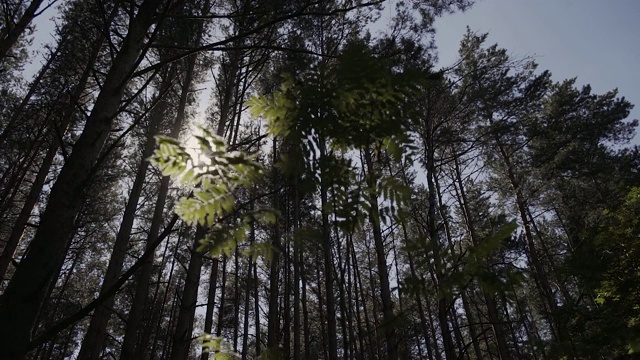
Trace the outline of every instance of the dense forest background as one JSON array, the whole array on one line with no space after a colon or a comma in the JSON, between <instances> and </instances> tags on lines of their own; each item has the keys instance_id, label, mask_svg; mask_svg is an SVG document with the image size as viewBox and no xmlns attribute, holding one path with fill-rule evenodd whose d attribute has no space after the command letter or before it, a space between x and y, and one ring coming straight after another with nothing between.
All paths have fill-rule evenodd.
<instances>
[{"instance_id":1,"label":"dense forest background","mask_svg":"<svg viewBox=\"0 0 640 360\"><path fill-rule=\"evenodd\" d=\"M487 35L468 30L459 47L459 59L445 68L435 67L434 20L473 6L472 0L60 0L0 1L0 359L431 359L632 359L640 348L640 148L630 145L639 121L627 119L633 106L614 90L599 95L572 79L555 79L534 61L487 42ZM51 5L57 7L54 41L43 50L44 59L36 74L25 75L34 27Z\"/></svg>"}]
</instances>

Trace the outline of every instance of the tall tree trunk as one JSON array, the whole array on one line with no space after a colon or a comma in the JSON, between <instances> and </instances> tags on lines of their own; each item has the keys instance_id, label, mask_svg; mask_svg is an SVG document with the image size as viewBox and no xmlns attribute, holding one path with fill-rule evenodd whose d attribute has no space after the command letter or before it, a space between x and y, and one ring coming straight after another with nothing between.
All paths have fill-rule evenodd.
<instances>
[{"instance_id":1,"label":"tall tree trunk","mask_svg":"<svg viewBox=\"0 0 640 360\"><path fill-rule=\"evenodd\" d=\"M182 236L182 224L178 231L178 237L171 258L171 264L168 273L167 285L165 289L159 310L161 314L165 311L165 307L170 294L173 290L172 286L174 277L176 275L174 271L177 260L178 251L180 247ZM156 323L153 331L154 335L154 339L153 344L150 350L150 354L155 355L160 337L161 330L166 328L166 334L170 333L171 326L167 327L163 322L163 316L159 316ZM165 252L169 245L169 241L166 242ZM172 309L168 312L172 314ZM169 323L172 324L171 317ZM164 343L168 342L165 339Z\"/></svg>"},{"instance_id":2,"label":"tall tree trunk","mask_svg":"<svg viewBox=\"0 0 640 360\"><path fill-rule=\"evenodd\" d=\"M220 301L215 335L221 338L223 325L227 325L224 323L225 307L226 297L225 296L227 280L227 274L228 272L227 267L228 257L223 254L222 265L222 273L221 284L220 289L221 287Z\"/></svg>"},{"instance_id":3,"label":"tall tree trunk","mask_svg":"<svg viewBox=\"0 0 640 360\"><path fill-rule=\"evenodd\" d=\"M58 56L60 52L61 44L65 39L61 39L56 49L49 57L46 63L39 71L37 76L31 83L29 89L18 106L11 115L0 135L0 149L2 149L5 141L12 133L14 126L22 115L24 110L27 106L47 73ZM93 62L90 62L89 66L93 66Z\"/></svg>"},{"instance_id":4,"label":"tall tree trunk","mask_svg":"<svg viewBox=\"0 0 640 360\"><path fill-rule=\"evenodd\" d=\"M153 265L153 257L150 257L145 263L141 269L137 280L134 298L129 314L121 354L121 359L126 360L139 357L141 350L147 345L139 343L138 338L139 334L142 330L140 326L143 316L144 308L147 302L149 287ZM196 56L193 55L188 58L186 66L186 73L183 82L175 121L172 128L170 136L176 138L178 137L184 124L188 97L192 85L196 60ZM160 185L147 241L147 248L151 247L157 238L163 221L165 205L169 190L170 181L169 177L164 177L161 181Z\"/></svg>"},{"instance_id":5,"label":"tall tree trunk","mask_svg":"<svg viewBox=\"0 0 640 360\"><path fill-rule=\"evenodd\" d=\"M429 322L426 317L421 296L422 291L423 293L423 288L422 284L419 288L413 291L420 319L422 334L424 338L427 349L427 353L429 360L433 360L433 348L430 335ZM418 280L420 279L417 274L412 254L408 251L407 256L409 264L409 268L413 279ZM405 225L402 223L403 233L406 241L408 241Z\"/></svg>"},{"instance_id":6,"label":"tall tree trunk","mask_svg":"<svg viewBox=\"0 0 640 360\"><path fill-rule=\"evenodd\" d=\"M293 341L294 345L293 358L295 360L301 360L301 334L300 329L302 329L300 315L300 280L301 276L300 271L300 261L301 253L299 243L294 242L293 255L293 333ZM293 189L294 195L293 204L294 208L293 221L293 237L295 240L298 235L300 220L300 203L298 185L298 179L296 176L293 181Z\"/></svg>"},{"instance_id":7,"label":"tall tree trunk","mask_svg":"<svg viewBox=\"0 0 640 360\"><path fill-rule=\"evenodd\" d=\"M210 274L209 275L209 285L207 299L208 299L206 309L205 315L204 332L206 334L211 334L212 332L213 319L214 313L217 281L217 277L219 261L217 257L212 259ZM209 359L209 354L210 354L208 350L203 350L201 356L201 360L205 360Z\"/></svg>"},{"instance_id":8,"label":"tall tree trunk","mask_svg":"<svg viewBox=\"0 0 640 360\"><path fill-rule=\"evenodd\" d=\"M120 227L115 240L108 267L104 277L100 293L103 293L113 286L120 276L127 251L138 207L138 203L143 189L149 164L148 158L152 155L155 148L154 136L158 134L159 129L169 104L165 101L160 100L151 113L148 133L142 156L138 165L134 181L124 211ZM110 317L116 296L112 296L95 310L92 317L78 356L82 359L93 360L100 359L106 334L107 324ZM172 65L168 76L163 80L157 96L161 97L165 95L173 84L173 74L176 66Z\"/></svg>"},{"instance_id":9,"label":"tall tree trunk","mask_svg":"<svg viewBox=\"0 0 640 360\"><path fill-rule=\"evenodd\" d=\"M250 312L250 305L251 289L253 282L258 282L253 276L253 266L258 266L254 262L252 257L248 257L247 264L247 279L245 287L244 310L243 337L242 351L241 355L243 360L246 360L248 355L249 322ZM255 222L252 221L250 227L249 244L250 248L255 243L256 233ZM255 211L255 203L252 199L250 206L250 211ZM257 319L259 309L255 308L254 311L255 316ZM253 198L253 190L251 195Z\"/></svg>"},{"instance_id":10,"label":"tall tree trunk","mask_svg":"<svg viewBox=\"0 0 640 360\"><path fill-rule=\"evenodd\" d=\"M326 209L328 202L328 186L325 172L324 165L321 165L321 182L320 186L321 198L322 220L322 250L324 263L325 285L326 309L328 357L329 360L337 360L337 329L334 288L333 280L332 245L331 233L329 219L329 215ZM323 139L320 146L320 157L322 162L327 155L326 145Z\"/></svg>"},{"instance_id":11,"label":"tall tree trunk","mask_svg":"<svg viewBox=\"0 0 640 360\"><path fill-rule=\"evenodd\" d=\"M308 308L307 285L307 275L305 272L305 268L303 258L303 254L301 251L297 260L300 264L301 286L301 291L302 305L301 303L303 321L304 337L304 359L311 359L311 328L309 312Z\"/></svg>"},{"instance_id":12,"label":"tall tree trunk","mask_svg":"<svg viewBox=\"0 0 640 360\"><path fill-rule=\"evenodd\" d=\"M187 274L180 302L175 331L173 337L173 345L170 358L172 360L187 360L192 341L192 336L193 324L197 302L197 298L200 280L201 269L203 260L203 254L197 250L200 246L200 241L206 234L206 228L199 225L193 238L195 239L191 249L191 256L187 270Z\"/></svg>"},{"instance_id":13,"label":"tall tree trunk","mask_svg":"<svg viewBox=\"0 0 640 360\"><path fill-rule=\"evenodd\" d=\"M494 296L486 291L481 285L480 290L487 308L488 315L492 330L494 339L495 339L498 351L498 359L505 360L512 358L506 340L506 336L500 319L498 310ZM473 216L469 207L469 202L464 185L462 181L462 175L458 158L454 156L454 161L455 179L457 184L456 188L459 193L458 202L462 211L466 226L473 245L480 246L480 240L477 233Z\"/></svg>"},{"instance_id":14,"label":"tall tree trunk","mask_svg":"<svg viewBox=\"0 0 640 360\"><path fill-rule=\"evenodd\" d=\"M437 202L436 195L437 191L435 183L436 181L434 155L430 149L427 153L427 162L428 208L428 229L429 237L432 245L435 266L433 275L437 290L438 302L438 320L440 324L444 350L446 359L452 359L456 358L456 354L449 322L447 316L451 302L443 283L445 276L443 266L443 260L440 247L440 235L436 220L436 214ZM433 143L428 147L433 149Z\"/></svg>"},{"instance_id":15,"label":"tall tree trunk","mask_svg":"<svg viewBox=\"0 0 640 360\"><path fill-rule=\"evenodd\" d=\"M257 269L258 271L257 260L253 268L253 281L254 303L254 321L256 349L256 358L260 356L262 351L261 333L260 310L259 283L258 274Z\"/></svg>"},{"instance_id":16,"label":"tall tree trunk","mask_svg":"<svg viewBox=\"0 0 640 360\"><path fill-rule=\"evenodd\" d=\"M21 16L17 22L13 27L7 21L4 28L0 33L0 64L4 63L9 52L24 32L35 17L38 9L44 0L32 0L32 1Z\"/></svg>"},{"instance_id":17,"label":"tall tree trunk","mask_svg":"<svg viewBox=\"0 0 640 360\"><path fill-rule=\"evenodd\" d=\"M0 301L0 348L3 356L18 358L23 357L28 350L33 326L50 284L57 269L64 260L69 234L73 231L75 218L81 206L89 180L93 173L95 163L110 132L112 124L118 110L129 76L138 64L138 59L143 50L148 30L155 20L155 14L163 0L146 0L141 6L138 13L130 24L127 34L107 76L82 133L51 191L48 205L42 216L39 227L31 243L29 252L15 273Z\"/></svg>"},{"instance_id":18,"label":"tall tree trunk","mask_svg":"<svg viewBox=\"0 0 640 360\"><path fill-rule=\"evenodd\" d=\"M468 328L469 334L471 338L470 340L475 354L476 359L482 359L482 353L478 339L483 332L482 330L483 326L480 324L480 335L477 331L478 324L475 322L476 318L474 313L471 308L466 290L461 292L461 298L463 306L464 311L467 317ZM480 322L480 316L478 316L478 322Z\"/></svg>"},{"instance_id":19,"label":"tall tree trunk","mask_svg":"<svg viewBox=\"0 0 640 360\"><path fill-rule=\"evenodd\" d=\"M561 341L566 339L563 329L563 325L557 320L557 305L552 288L538 253L528 216L527 215L527 203L524 197L511 160L499 138L495 137L495 141L505 166L506 166L508 179L514 193L517 207L524 230L527 247L534 276L546 308L548 318L554 338Z\"/></svg>"},{"instance_id":20,"label":"tall tree trunk","mask_svg":"<svg viewBox=\"0 0 640 360\"><path fill-rule=\"evenodd\" d=\"M363 316L365 324L369 354L369 358L375 358L377 353L376 349L378 348L376 342L375 330L372 326L367 308L367 303L365 294L365 290L363 286L362 279L362 275L359 268L356 255L355 247L352 241L351 243L351 248L352 256L354 259L354 273L356 280L357 287L359 288L359 293L362 305Z\"/></svg>"},{"instance_id":21,"label":"tall tree trunk","mask_svg":"<svg viewBox=\"0 0 640 360\"><path fill-rule=\"evenodd\" d=\"M382 304L383 320L382 328L387 344L387 351L386 358L391 360L398 359L398 344L395 327L396 326L395 315L393 311L393 304L391 298L391 294L389 278L389 271L386 259L386 253L380 225L380 217L376 193L368 193L369 209L369 220L372 227L379 279ZM373 166L370 149L365 149L364 155L367 172L366 177L366 181L369 188L374 189L377 181Z\"/></svg>"},{"instance_id":22,"label":"tall tree trunk","mask_svg":"<svg viewBox=\"0 0 640 360\"><path fill-rule=\"evenodd\" d=\"M279 296L279 263L281 248L279 222L277 220L273 226L272 238L271 242L272 248L272 255L270 261L268 317L268 333L267 348L272 352L278 351L279 339L279 308L278 304ZM274 209L278 209L278 203L279 192L274 189L274 193L272 203ZM272 150L273 154L273 163L275 164L277 157L277 147L276 139L273 139L273 145ZM272 168L273 176L273 183L277 188L278 180L278 175L275 166Z\"/></svg>"},{"instance_id":23,"label":"tall tree trunk","mask_svg":"<svg viewBox=\"0 0 640 360\"><path fill-rule=\"evenodd\" d=\"M235 244L234 265L234 306L233 329L233 348L234 352L238 352L238 339L240 312L240 289L239 285L240 271L239 260L240 256L238 243Z\"/></svg>"}]
</instances>

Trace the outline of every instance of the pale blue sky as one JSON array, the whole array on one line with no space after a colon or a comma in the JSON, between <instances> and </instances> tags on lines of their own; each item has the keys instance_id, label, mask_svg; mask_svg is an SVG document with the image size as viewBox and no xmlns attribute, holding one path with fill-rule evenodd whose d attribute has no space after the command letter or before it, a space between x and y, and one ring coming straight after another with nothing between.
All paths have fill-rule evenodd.
<instances>
[{"instance_id":1,"label":"pale blue sky","mask_svg":"<svg viewBox=\"0 0 640 360\"><path fill-rule=\"evenodd\" d=\"M444 16L436 21L436 43L439 49L440 66L447 66L455 62L459 43L467 25L475 32L489 32L488 44L497 43L514 56L534 56L539 65L539 69L549 69L555 81L576 77L578 85L590 83L595 93L602 93L617 87L620 94L636 106L629 118L640 118L640 0L479 0L467 12Z\"/></svg>"},{"instance_id":2,"label":"pale blue sky","mask_svg":"<svg viewBox=\"0 0 640 360\"><path fill-rule=\"evenodd\" d=\"M596 93L602 93L617 87L620 95L625 97L636 106L629 118L640 118L640 0L477 0L476 4L466 12L443 16L436 21L436 37L441 67L455 63L459 43L468 25L473 31L490 33L488 42L507 49L515 57L534 56L541 69L549 69L553 74L554 80L558 81L577 76L579 85L590 83ZM55 14L55 8L51 8L36 21L38 29L34 43L35 49L52 40L51 34L52 24L48 19ZM34 57L34 63L26 69L28 73L32 73L41 66L39 57Z\"/></svg>"}]
</instances>

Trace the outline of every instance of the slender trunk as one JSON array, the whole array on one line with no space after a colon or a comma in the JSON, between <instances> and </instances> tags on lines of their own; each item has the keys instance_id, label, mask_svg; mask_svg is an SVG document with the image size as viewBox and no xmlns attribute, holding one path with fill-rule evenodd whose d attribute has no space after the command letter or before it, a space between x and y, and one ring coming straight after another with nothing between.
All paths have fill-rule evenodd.
<instances>
[{"instance_id":1,"label":"slender trunk","mask_svg":"<svg viewBox=\"0 0 640 360\"><path fill-rule=\"evenodd\" d=\"M181 288L180 281L176 281L176 289L171 306L170 312L169 323L172 326L175 322L176 310L178 309L179 297L179 291L177 290ZM166 359L171 352L172 348L173 342L169 340L165 341L161 355L158 359Z\"/></svg>"},{"instance_id":2,"label":"slender trunk","mask_svg":"<svg viewBox=\"0 0 640 360\"><path fill-rule=\"evenodd\" d=\"M367 309L367 303L366 299L365 292L362 282L362 275L359 268L357 261L354 261L354 267L356 282L360 292L359 293L362 304L362 308L365 325L369 353L370 358L376 358L376 351L377 347L375 341L376 336L369 317L369 313ZM352 241L351 243L351 250L353 258L357 260L355 249Z\"/></svg>"},{"instance_id":3,"label":"slender trunk","mask_svg":"<svg viewBox=\"0 0 640 360\"><path fill-rule=\"evenodd\" d=\"M259 290L258 272L257 271L258 267L257 260L253 268L253 281L254 303L254 324L255 330L256 354L256 358L261 355L261 345L262 347L261 338L261 325L260 321Z\"/></svg>"},{"instance_id":4,"label":"slender trunk","mask_svg":"<svg viewBox=\"0 0 640 360\"><path fill-rule=\"evenodd\" d=\"M529 326L529 319L525 309L522 307L517 295L516 289L512 286L512 295L514 299L515 304L524 328L527 339L526 343L529 344L529 348L534 360L536 360L539 358L537 354L536 348L536 344L540 344L540 339L539 334L535 325L533 328ZM543 353L541 358L545 358L545 354Z\"/></svg>"},{"instance_id":5,"label":"slender trunk","mask_svg":"<svg viewBox=\"0 0 640 360\"><path fill-rule=\"evenodd\" d=\"M209 276L209 284L205 317L204 330L204 334L211 334L212 332L213 318L214 314L215 302L218 269L219 261L217 257L212 260L211 268ZM203 350L201 356L201 360L205 360L209 359L209 354L210 354L208 350Z\"/></svg>"},{"instance_id":6,"label":"slender trunk","mask_svg":"<svg viewBox=\"0 0 640 360\"><path fill-rule=\"evenodd\" d=\"M176 242L172 256L171 264L168 272L169 276L167 280L167 285L158 311L163 314L169 295L173 290L172 286L173 282L175 265L176 265L178 251L180 247L182 236L182 225L178 231L178 238ZM151 356L155 356L159 338L160 338L161 330L164 328L166 334L169 334L171 326L167 327L163 322L164 319L162 315L158 317L153 333L154 333L154 341L150 351ZM172 325L171 317L174 309L170 309L170 318L169 325ZM166 242L165 251L169 246L169 241ZM167 339L162 339L165 344Z\"/></svg>"},{"instance_id":7,"label":"slender trunk","mask_svg":"<svg viewBox=\"0 0 640 360\"><path fill-rule=\"evenodd\" d=\"M452 329L455 336L455 340L458 351L458 356L459 358L464 356L467 360L469 359L469 354L465 351L464 338L462 333L461 333L458 321L458 315L454 312L449 312L449 315L453 329Z\"/></svg>"},{"instance_id":8,"label":"slender trunk","mask_svg":"<svg viewBox=\"0 0 640 360\"><path fill-rule=\"evenodd\" d=\"M555 319L557 311L557 304L555 300L553 291L538 253L528 216L527 215L527 204L523 195L510 158L499 139L497 137L495 140L507 170L508 179L515 194L516 203L522 224L524 229L528 252L533 270L534 277L537 283L545 305L550 326L555 339L560 340L564 340L564 333L562 330L563 326Z\"/></svg>"},{"instance_id":9,"label":"slender trunk","mask_svg":"<svg viewBox=\"0 0 640 360\"><path fill-rule=\"evenodd\" d=\"M25 31L29 25L36 16L37 11L44 0L33 0L26 9L18 21L12 28L8 22L6 23L0 34L1 37L0 42L0 64L6 61L6 59L11 49Z\"/></svg>"},{"instance_id":10,"label":"slender trunk","mask_svg":"<svg viewBox=\"0 0 640 360\"><path fill-rule=\"evenodd\" d=\"M244 303L243 326L242 345L241 354L242 360L247 360L248 350L249 328L250 306L251 284L253 280L252 277L252 272L253 260L250 256L247 261L247 278L245 286L244 297Z\"/></svg>"},{"instance_id":11,"label":"slender trunk","mask_svg":"<svg viewBox=\"0 0 640 360\"><path fill-rule=\"evenodd\" d=\"M235 246L234 263L234 300L233 335L233 346L234 352L238 352L238 339L240 311L240 293L239 280L240 276L239 261L240 256L238 243L237 242Z\"/></svg>"},{"instance_id":12,"label":"slender trunk","mask_svg":"<svg viewBox=\"0 0 640 360\"><path fill-rule=\"evenodd\" d=\"M474 314L469 303L467 292L464 290L461 294L461 297L464 311L467 317L468 328L471 339L470 339L475 355L475 359L482 359L482 352L478 341L479 335L476 329L478 325L475 323L475 319ZM484 326L480 325L480 334L484 333L482 332Z\"/></svg>"},{"instance_id":13,"label":"slender trunk","mask_svg":"<svg viewBox=\"0 0 640 360\"><path fill-rule=\"evenodd\" d=\"M301 256L299 243L294 243L293 256L293 333L293 341L294 345L293 358L295 360L301 360L301 335L299 329L301 329L300 308L300 256ZM298 187L298 178L295 176L293 186L294 196L293 203L294 207L293 224L293 228L294 240L298 233L300 218L300 203Z\"/></svg>"},{"instance_id":14,"label":"slender trunk","mask_svg":"<svg viewBox=\"0 0 640 360\"><path fill-rule=\"evenodd\" d=\"M320 328L321 338L321 346L323 353L323 358L326 359L328 358L328 345L326 326L326 322L322 320L326 319L324 308L323 304L325 304L321 283L322 276L321 275L321 261L318 254L315 258L315 263L316 277L318 280L317 290L318 304L318 311Z\"/></svg>"},{"instance_id":15,"label":"slender trunk","mask_svg":"<svg viewBox=\"0 0 640 360\"><path fill-rule=\"evenodd\" d=\"M364 360L365 352L365 345L364 340L366 335L362 327L361 310L362 307L360 297L361 292L358 285L358 279L356 270L357 264L357 260L353 255L353 247L352 236L350 235L347 239L347 252L349 255L348 259L353 257L353 265L350 269L348 266L348 282L351 283L351 279L353 276L353 281L352 285L349 285L349 289L353 289L353 293L355 306L355 319L357 326L357 337L352 337L358 339L358 344L359 346L356 351L357 357L358 360ZM351 290L348 294L352 294Z\"/></svg>"},{"instance_id":16,"label":"slender trunk","mask_svg":"<svg viewBox=\"0 0 640 360\"><path fill-rule=\"evenodd\" d=\"M320 186L321 198L322 220L322 250L324 263L325 285L326 307L327 332L328 360L337 360L337 329L334 288L333 280L332 245L331 233L329 219L329 215L326 209L328 202L328 186L325 172L324 165L321 165L321 182ZM326 156L326 145L322 139L320 146L320 157L322 162Z\"/></svg>"},{"instance_id":17,"label":"slender trunk","mask_svg":"<svg viewBox=\"0 0 640 360\"><path fill-rule=\"evenodd\" d=\"M227 278L227 267L228 257L225 255L221 255L223 256L222 263L222 268L221 289L220 300L216 330L216 336L219 337L222 335L222 328L224 324L224 317L226 297L225 297Z\"/></svg>"},{"instance_id":18,"label":"slender trunk","mask_svg":"<svg viewBox=\"0 0 640 360\"><path fill-rule=\"evenodd\" d=\"M246 360L248 352L249 325L250 307L251 286L253 282L257 282L257 279L253 278L252 268L254 265L253 257L248 257L247 274L247 279L245 287L244 312L243 335L242 354L242 360ZM256 235L255 226L255 222L251 222L251 225L249 239L249 246L251 247L255 242ZM250 211L254 211L255 207L254 201L251 201L250 207ZM258 309L254 309L255 317L258 317Z\"/></svg>"},{"instance_id":19,"label":"slender trunk","mask_svg":"<svg viewBox=\"0 0 640 360\"><path fill-rule=\"evenodd\" d=\"M386 258L386 252L384 246L380 224L380 217L376 193L371 193L368 195L369 209L369 220L372 227L380 285L380 290L382 303L383 321L382 327L387 344L387 359L398 359L398 342L396 338L395 321L395 315L393 311L393 303L391 299L391 295L389 277L389 271ZM370 149L365 149L364 154L367 172L366 177L367 185L373 190L376 185L376 176L374 172Z\"/></svg>"},{"instance_id":20,"label":"slender trunk","mask_svg":"<svg viewBox=\"0 0 640 360\"><path fill-rule=\"evenodd\" d=\"M39 227L31 243L28 255L21 263L7 287L0 302L0 348L4 357L22 358L28 351L32 328L46 295L46 290L52 281L57 269L64 260L69 234L73 231L75 219L82 204L85 190L93 173L95 163L109 134L129 77L137 65L137 61L143 49L149 27L153 24L156 10L161 6L162 0L145 0L138 13L131 23L121 48L114 60L113 65L107 75L102 89L87 120L85 127L51 191L47 207L42 216Z\"/></svg>"},{"instance_id":21,"label":"slender trunk","mask_svg":"<svg viewBox=\"0 0 640 360\"><path fill-rule=\"evenodd\" d=\"M35 79L31 83L29 89L21 101L21 102L11 115L0 135L0 149L2 149L3 145L14 129L14 126L22 115L24 110L27 106L47 73L60 52L61 43L65 40L61 39L55 51L50 55L48 60L38 73ZM93 65L91 61L91 66Z\"/></svg>"},{"instance_id":22,"label":"slender trunk","mask_svg":"<svg viewBox=\"0 0 640 360\"><path fill-rule=\"evenodd\" d=\"M297 260L300 265L301 282L302 314L303 318L304 338L304 359L311 359L311 335L309 313L307 301L307 278L304 265L302 251Z\"/></svg>"},{"instance_id":23,"label":"slender trunk","mask_svg":"<svg viewBox=\"0 0 640 360\"><path fill-rule=\"evenodd\" d=\"M345 251L346 255L345 263L346 277L346 290L348 310L347 315L348 330L349 338L351 341L351 345L349 348L350 352L346 356L350 359L356 359L355 353L361 353L357 348L356 336L354 322L353 296L357 295L357 291L353 287L354 285L352 280L351 263L351 253L349 244L352 234L347 235L347 242ZM360 341L361 349L363 348L362 343ZM359 320L358 322L358 327L360 327ZM356 306L356 310L360 308Z\"/></svg>"},{"instance_id":24,"label":"slender trunk","mask_svg":"<svg viewBox=\"0 0 640 360\"><path fill-rule=\"evenodd\" d=\"M503 290L500 295L504 314L506 318L506 322L508 325L509 331L513 345L515 354L517 358L524 358L520 348L519 343L519 338L516 332L514 325L516 322L511 319L509 308L509 303L507 299L506 295Z\"/></svg>"},{"instance_id":25,"label":"slender trunk","mask_svg":"<svg viewBox=\"0 0 640 360\"><path fill-rule=\"evenodd\" d=\"M339 298L341 331L342 333L343 357L346 358L349 356L350 341L354 341L349 334L349 328L347 322L348 317L347 312L346 294L348 290L346 287L346 282L345 269L342 258L342 251L340 241L337 241L337 252L336 252L338 261L339 281L338 280L340 297ZM333 224L337 224L336 220ZM336 234L338 233L336 229Z\"/></svg>"},{"instance_id":26,"label":"slender trunk","mask_svg":"<svg viewBox=\"0 0 640 360\"><path fill-rule=\"evenodd\" d=\"M161 123L169 104L165 101L160 101L153 110L150 117L149 130L141 159L138 165L135 177L124 212L118 233L115 240L108 267L100 290L101 294L108 290L118 279L122 271L122 266L126 257L132 231L140 197L142 192L149 166L148 158L152 155L155 148L155 142L154 137L158 132ZM92 317L78 356L82 359L95 360L100 358L106 334L107 326L115 300L115 295L107 300L95 310ZM172 85L173 75L168 75L160 86L159 96L163 96ZM168 73L173 74L173 68Z\"/></svg>"},{"instance_id":27,"label":"slender trunk","mask_svg":"<svg viewBox=\"0 0 640 360\"><path fill-rule=\"evenodd\" d=\"M136 283L135 293L127 321L120 359L126 360L138 358L140 354L140 350L146 346L145 344L139 344L138 337L142 330L141 326L145 306L147 302L149 287L153 266L153 257L149 257L145 262L140 270ZM164 215L165 205L169 190L170 181L169 177L164 177L161 181L146 244L147 249L152 246L159 234L160 228L164 221ZM190 90L193 77L193 73L195 65L195 56L191 56L188 61L185 78L183 82L181 96L178 105L176 117L170 136L175 138L179 136L183 124L185 120L185 114L188 94Z\"/></svg>"},{"instance_id":28,"label":"slender trunk","mask_svg":"<svg viewBox=\"0 0 640 360\"><path fill-rule=\"evenodd\" d=\"M206 235L206 227L198 226L194 236L194 242L191 249L191 255L187 271L187 275L182 293L175 329L173 336L173 342L170 360L187 360L192 341L192 336L193 324L197 302L197 298L199 287L201 270L203 259L203 254L197 250L200 246L200 240Z\"/></svg>"},{"instance_id":29,"label":"slender trunk","mask_svg":"<svg viewBox=\"0 0 640 360\"><path fill-rule=\"evenodd\" d=\"M436 198L435 175L434 154L429 150L427 157L427 162L428 170L427 174L428 194L428 231L433 250L434 261L435 265L434 272L434 283L436 284L438 300L437 302L438 314L437 314L440 325L445 355L446 359L456 359L456 354L449 322L447 315L449 311L450 301L449 297L443 287L443 281L445 276L443 266L440 245L440 236L436 220Z\"/></svg>"},{"instance_id":30,"label":"slender trunk","mask_svg":"<svg viewBox=\"0 0 640 360\"><path fill-rule=\"evenodd\" d=\"M433 348L431 340L429 325L423 306L423 302L420 295L423 291L422 290L422 286L414 291L414 295L417 306L420 319L422 334L424 338L427 349L427 353L429 360L433 360ZM413 279L418 280L419 278L416 272L414 261L411 252L407 252L408 259L410 272ZM405 241L407 240L407 235L404 223L402 225ZM427 307L429 306L427 303Z\"/></svg>"},{"instance_id":31,"label":"slender trunk","mask_svg":"<svg viewBox=\"0 0 640 360\"><path fill-rule=\"evenodd\" d=\"M279 309L278 305L279 293L279 262L281 247L280 241L279 220L273 226L272 238L271 242L272 246L272 257L270 261L269 288L268 333L267 348L271 351L277 351L279 343ZM278 199L279 195L278 191L274 191L272 202L274 209L278 209ZM278 183L278 176L276 168L272 167L273 177L273 183L276 187ZM273 141L273 159L274 165L277 157L277 151L276 138Z\"/></svg>"},{"instance_id":32,"label":"slender trunk","mask_svg":"<svg viewBox=\"0 0 640 360\"><path fill-rule=\"evenodd\" d=\"M291 255L290 249L290 245L287 241L285 248L284 265L283 263L284 271L284 291L283 296L284 298L282 310L283 314L283 327L284 331L283 338L283 359L289 360L291 356L291 311L290 313L291 301L290 297L291 289L291 272L289 259Z\"/></svg>"},{"instance_id":33,"label":"slender trunk","mask_svg":"<svg viewBox=\"0 0 640 360\"><path fill-rule=\"evenodd\" d=\"M495 298L490 294L481 286L479 287L485 302L493 334L498 350L498 359L505 360L512 358L509 349L503 327L500 320ZM463 214L466 226L473 245L480 246L480 240L477 234L474 221L473 216L469 207L469 202L465 188L462 179L462 175L458 158L454 157L454 168L456 176L456 180L457 184L456 189L459 193L458 202Z\"/></svg>"}]
</instances>

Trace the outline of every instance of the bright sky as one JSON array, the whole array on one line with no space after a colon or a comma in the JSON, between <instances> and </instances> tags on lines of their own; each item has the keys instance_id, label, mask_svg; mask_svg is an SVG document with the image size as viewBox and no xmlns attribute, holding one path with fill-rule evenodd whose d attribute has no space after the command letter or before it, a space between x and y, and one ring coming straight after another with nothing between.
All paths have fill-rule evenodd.
<instances>
[{"instance_id":1,"label":"bright sky","mask_svg":"<svg viewBox=\"0 0 640 360\"><path fill-rule=\"evenodd\" d=\"M556 82L577 76L577 85L591 84L594 93L603 93L615 88L619 88L619 94L637 106L630 115L630 119L640 119L640 6L640 0L478 0L474 6L466 12L442 17L436 21L436 43L439 49L440 66L448 66L455 62L459 43L468 25L472 31L489 33L488 44L496 43L515 57L534 56L541 70L550 69Z\"/></svg>"},{"instance_id":2,"label":"bright sky","mask_svg":"<svg viewBox=\"0 0 640 360\"><path fill-rule=\"evenodd\" d=\"M541 70L547 69L552 72L554 80L558 81L577 76L579 85L590 83L595 93L603 93L617 87L620 94L636 105L630 117L640 119L640 23L640 0L478 0L468 12L444 16L436 21L436 39L439 50L440 65L447 66L455 63L459 43L468 26L475 32L489 32L488 44L498 43L500 47L507 48L514 57L534 56ZM40 17L36 22L38 29L33 47L37 49L43 44L51 41L52 24L46 20L55 14L55 6ZM37 57L35 62L26 68L27 73L34 73L40 65ZM640 143L640 136L636 136L636 142Z\"/></svg>"}]
</instances>

